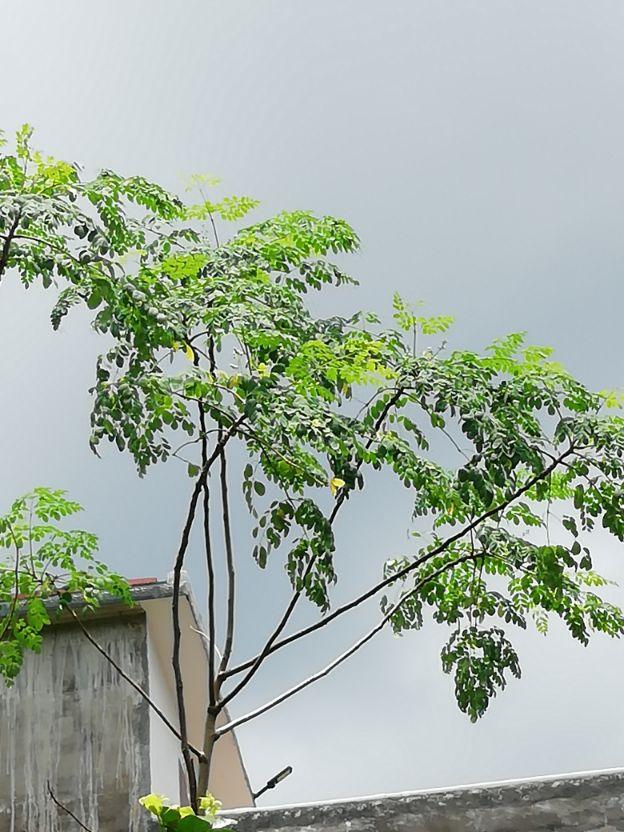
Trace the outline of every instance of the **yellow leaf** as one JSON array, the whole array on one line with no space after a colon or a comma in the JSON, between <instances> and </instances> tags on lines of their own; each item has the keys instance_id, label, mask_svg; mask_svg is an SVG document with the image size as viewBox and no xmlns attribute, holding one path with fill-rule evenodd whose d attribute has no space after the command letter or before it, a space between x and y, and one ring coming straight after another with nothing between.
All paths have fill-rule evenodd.
<instances>
[{"instance_id":1,"label":"yellow leaf","mask_svg":"<svg viewBox=\"0 0 624 832\"><path fill-rule=\"evenodd\" d=\"M329 482L329 486L332 496L335 496L339 489L345 486L345 481L340 478L336 477L332 477Z\"/></svg>"},{"instance_id":2,"label":"yellow leaf","mask_svg":"<svg viewBox=\"0 0 624 832\"><path fill-rule=\"evenodd\" d=\"M193 361L195 356L194 352L191 346L187 344L185 345L185 349L184 351L187 358L191 361Z\"/></svg>"},{"instance_id":3,"label":"yellow leaf","mask_svg":"<svg viewBox=\"0 0 624 832\"><path fill-rule=\"evenodd\" d=\"M152 793L139 799L139 803L152 814L159 816L166 803L165 798L160 795Z\"/></svg>"},{"instance_id":4,"label":"yellow leaf","mask_svg":"<svg viewBox=\"0 0 624 832\"><path fill-rule=\"evenodd\" d=\"M611 409L624 407L624 391L613 389L606 389L599 392L599 394L603 400L605 407Z\"/></svg>"},{"instance_id":5,"label":"yellow leaf","mask_svg":"<svg viewBox=\"0 0 624 832\"><path fill-rule=\"evenodd\" d=\"M212 794L208 794L201 798L199 804L200 809L207 817L215 817L222 807L222 803L215 798Z\"/></svg>"}]
</instances>

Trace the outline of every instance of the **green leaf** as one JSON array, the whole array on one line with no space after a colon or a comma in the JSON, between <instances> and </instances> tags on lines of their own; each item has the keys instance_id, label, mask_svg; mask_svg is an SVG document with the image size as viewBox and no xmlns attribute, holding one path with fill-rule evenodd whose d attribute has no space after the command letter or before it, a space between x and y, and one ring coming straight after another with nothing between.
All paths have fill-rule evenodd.
<instances>
[{"instance_id":1,"label":"green leaf","mask_svg":"<svg viewBox=\"0 0 624 832\"><path fill-rule=\"evenodd\" d=\"M176 829L180 832L206 832L206 830L211 830L213 827L212 823L206 819L193 815L189 815L182 818L177 824Z\"/></svg>"}]
</instances>

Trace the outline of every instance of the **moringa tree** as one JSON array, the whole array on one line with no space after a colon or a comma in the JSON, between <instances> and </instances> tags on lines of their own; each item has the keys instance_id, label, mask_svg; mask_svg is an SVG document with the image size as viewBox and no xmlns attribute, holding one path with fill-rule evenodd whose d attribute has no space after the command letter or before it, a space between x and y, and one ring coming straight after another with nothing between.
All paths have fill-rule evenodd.
<instances>
[{"instance_id":1,"label":"moringa tree","mask_svg":"<svg viewBox=\"0 0 624 832\"><path fill-rule=\"evenodd\" d=\"M432 619L451 630L442 654L443 671L453 673L458 706L475 721L520 667L508 634L512 625L524 628L530 618L543 633L552 614L563 619L572 636L585 644L594 630L618 637L624 630L624 613L599 596L606 581L595 569L590 534L596 523L624 541L624 423L617 394L591 392L551 359L550 349L525 345L522 335L512 334L481 352L447 349L441 337L452 322L448 317L426 317L394 295L394 326L384 328L376 314L317 317L305 300L308 292L355 282L330 257L356 251L359 239L346 221L299 211L284 213L248 226L241 222L258 203L245 197L208 200L204 176L192 179L200 201L184 200L143 179L105 171L88 180L76 166L32 152L28 127L0 160L0 280L12 272L27 286L39 281L58 290L51 321L56 328L73 305L86 304L93 312L93 325L109 345L96 364L90 445L97 454L105 439L133 457L140 475L156 464L182 459L192 482L178 550L174 555L173 656L181 744L193 807L206 792L214 743L235 727L260 716L337 668L385 627L402 634ZM352 502L382 468L390 470L412 494L414 527L430 526L407 557L379 551L380 580L345 604L332 606L332 587L337 579L334 530ZM217 727L217 718L274 655L375 598L380 607L379 622L336 658L267 702ZM201 524L208 587L209 700L203 749L191 748L187 737L184 682L180 670L179 590L193 524ZM251 556L262 569L270 558L281 557L292 589L290 599L252 657L233 662L237 625L237 567ZM243 541L231 533L231 504L240 498L253 520L253 540ZM293 612L304 600L319 608L318 620L303 629L292 629ZM248 458L234 491L228 463L237 444ZM216 597L227 599L223 641L217 654ZM226 564L224 586L215 585L215 557L223 555ZM453 451L455 464L443 464L442 441ZM2 585L6 596L21 589L8 577Z\"/></svg>"}]
</instances>

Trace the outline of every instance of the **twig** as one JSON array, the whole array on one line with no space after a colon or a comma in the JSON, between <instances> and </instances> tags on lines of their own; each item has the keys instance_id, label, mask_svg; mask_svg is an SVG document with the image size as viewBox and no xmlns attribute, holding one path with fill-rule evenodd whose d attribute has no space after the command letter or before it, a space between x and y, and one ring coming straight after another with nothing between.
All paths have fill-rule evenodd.
<instances>
[{"instance_id":1,"label":"twig","mask_svg":"<svg viewBox=\"0 0 624 832\"><path fill-rule=\"evenodd\" d=\"M80 828L86 832L92 832L92 830L87 826L66 806L57 799L52 789L49 780L47 782L47 789L50 797L55 805L73 819L77 823Z\"/></svg>"},{"instance_id":2,"label":"twig","mask_svg":"<svg viewBox=\"0 0 624 832\"><path fill-rule=\"evenodd\" d=\"M14 575L14 595L12 600L11 607L6 617L6 621L0 634L0 641L3 640L13 620L18 603L20 588L19 584L20 556L20 547L11 523L7 520L7 525L16 548Z\"/></svg>"},{"instance_id":3,"label":"twig","mask_svg":"<svg viewBox=\"0 0 624 832\"><path fill-rule=\"evenodd\" d=\"M150 697L140 684L127 674L106 650L92 635L84 625L80 618L74 610L70 608L68 609L87 639L109 663L126 682L138 692L148 705L174 735L177 739L182 740L180 733L163 712ZM204 756L203 753L189 743L189 748L193 754L201 760Z\"/></svg>"}]
</instances>

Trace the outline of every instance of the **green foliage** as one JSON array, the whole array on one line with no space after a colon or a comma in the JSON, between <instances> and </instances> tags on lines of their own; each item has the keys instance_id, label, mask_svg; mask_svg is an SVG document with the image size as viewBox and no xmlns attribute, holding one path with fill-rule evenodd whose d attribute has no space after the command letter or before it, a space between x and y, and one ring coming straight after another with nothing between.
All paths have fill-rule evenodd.
<instances>
[{"instance_id":1,"label":"green foliage","mask_svg":"<svg viewBox=\"0 0 624 832\"><path fill-rule=\"evenodd\" d=\"M0 518L0 548L7 553L0 560L0 674L9 685L20 671L25 650L39 651L42 643L42 632L54 616L76 601L91 609L97 606L103 594L112 594L130 603L130 594L126 582L94 558L99 545L95 535L81 530L67 530L56 524L82 510L78 504L67 499L62 491L37 488L32 492L16 500L8 512Z\"/></svg>"},{"instance_id":2,"label":"green foliage","mask_svg":"<svg viewBox=\"0 0 624 832\"><path fill-rule=\"evenodd\" d=\"M236 221L242 219L250 212L259 205L259 201L249 197L241 196L226 197L219 202L212 202L207 200L202 203L190 206L186 209L185 214L188 219L207 220L214 214L224 221Z\"/></svg>"},{"instance_id":3,"label":"green foliage","mask_svg":"<svg viewBox=\"0 0 624 832\"><path fill-rule=\"evenodd\" d=\"M473 722L484 714L492 697L496 695L497 689L503 689L506 685L505 670L509 670L518 679L521 674L517 655L502 629L497 627L481 629L471 626L463 630L454 632L442 652L442 665L446 673L454 669L456 698L460 709L468 714Z\"/></svg>"},{"instance_id":4,"label":"green foliage","mask_svg":"<svg viewBox=\"0 0 624 832\"><path fill-rule=\"evenodd\" d=\"M473 719L480 715L508 677L519 673L517 658L507 640L507 631L532 619L541 632L556 615L583 644L596 631L618 637L624 630L622 613L597 595L605 581L596 570L589 534L598 523L618 541L624 541L624 422L619 394L589 391L553 359L550 348L526 344L523 333L512 333L482 351L450 350L439 339L453 322L449 316L426 317L395 294L392 311L397 328L384 328L375 314L319 317L309 308L308 292L355 283L333 259L356 251L358 236L344 220L303 211L285 212L243 227L241 221L258 203L249 197L227 197L190 204L139 177L124 178L109 171L83 182L76 166L31 152L29 128L17 137L15 150L0 156L0 275L11 268L27 286L40 278L44 286L60 284L52 322L57 327L76 303L93 310L93 326L111 345L98 361L93 396L91 446L98 454L104 440L131 454L142 476L156 463L180 458L192 477L202 476L201 440L240 442L249 460L240 478L243 497L256 526L250 551L260 567L280 556L291 584L325 612L331 605L331 589L337 578L333 525L339 509L379 471L386 469L410 491L415 533L430 523L429 541L407 556L385 564L390 591L383 606L396 633L419 628L427 614L453 632L443 652L443 669L454 673L458 703ZM444 442L456 456L453 464L439 451ZM230 231L216 230L216 221L236 221ZM215 185L204 177L194 177L193 188Z\"/></svg>"},{"instance_id":5,"label":"green foliage","mask_svg":"<svg viewBox=\"0 0 624 832\"><path fill-rule=\"evenodd\" d=\"M412 331L415 333L419 331L426 335L434 335L446 332L454 322L453 316L436 316L432 317L420 316L416 314L416 307L408 305L398 293L394 293L393 300L394 318L401 329L406 332Z\"/></svg>"}]
</instances>

